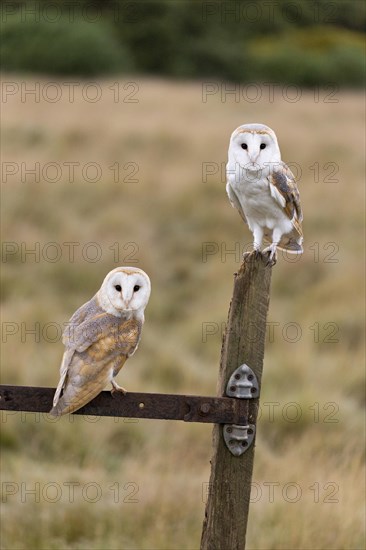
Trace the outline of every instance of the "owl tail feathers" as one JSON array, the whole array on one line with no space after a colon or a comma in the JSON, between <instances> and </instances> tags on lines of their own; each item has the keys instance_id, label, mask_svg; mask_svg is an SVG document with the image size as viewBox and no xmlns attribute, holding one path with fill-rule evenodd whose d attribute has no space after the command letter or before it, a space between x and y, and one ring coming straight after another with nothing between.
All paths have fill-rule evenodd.
<instances>
[{"instance_id":1,"label":"owl tail feathers","mask_svg":"<svg viewBox=\"0 0 366 550\"><path fill-rule=\"evenodd\" d=\"M85 395L81 396L81 399L74 399L76 398L66 400L64 394L52 408L49 413L51 416L58 417L62 416L66 414L70 414L78 410L91 400L96 395L92 395L89 399L85 399Z\"/></svg>"},{"instance_id":2,"label":"owl tail feathers","mask_svg":"<svg viewBox=\"0 0 366 550\"><path fill-rule=\"evenodd\" d=\"M60 400L57 405L52 407L52 408L49 412L50 415L54 417L59 417L66 413L64 412L63 412L61 407L60 406Z\"/></svg>"},{"instance_id":3,"label":"owl tail feathers","mask_svg":"<svg viewBox=\"0 0 366 550\"><path fill-rule=\"evenodd\" d=\"M49 413L51 416L58 417L74 412L83 406L86 403L82 403L78 405L78 403L66 403L63 397L61 397L58 401L56 405L53 406Z\"/></svg>"},{"instance_id":4,"label":"owl tail feathers","mask_svg":"<svg viewBox=\"0 0 366 550\"><path fill-rule=\"evenodd\" d=\"M282 250L287 252L291 254L303 254L302 237L295 238L291 238L289 239L285 237L283 237L277 247L280 250Z\"/></svg>"},{"instance_id":5,"label":"owl tail feathers","mask_svg":"<svg viewBox=\"0 0 366 550\"><path fill-rule=\"evenodd\" d=\"M108 380L104 378L96 383L90 385L86 384L82 387L73 387L71 384L67 386L59 400L54 405L49 414L56 417L75 412L94 399L103 389L108 381Z\"/></svg>"},{"instance_id":6,"label":"owl tail feathers","mask_svg":"<svg viewBox=\"0 0 366 550\"><path fill-rule=\"evenodd\" d=\"M286 234L283 234L277 246L277 249L284 251L290 254L301 254L304 252L303 247L303 238L302 234L294 228L291 232ZM266 229L264 233L264 241L272 245L272 231Z\"/></svg>"}]
</instances>

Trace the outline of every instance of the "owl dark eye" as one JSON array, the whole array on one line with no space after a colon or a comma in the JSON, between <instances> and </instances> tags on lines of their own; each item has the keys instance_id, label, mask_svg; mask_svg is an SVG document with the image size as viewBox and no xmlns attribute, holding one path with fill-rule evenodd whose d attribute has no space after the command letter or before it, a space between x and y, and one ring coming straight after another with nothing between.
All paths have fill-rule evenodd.
<instances>
[{"instance_id":1,"label":"owl dark eye","mask_svg":"<svg viewBox=\"0 0 366 550\"><path fill-rule=\"evenodd\" d=\"M137 292L140 288L140 286L139 285L135 285L133 289L134 292Z\"/></svg>"},{"instance_id":2,"label":"owl dark eye","mask_svg":"<svg viewBox=\"0 0 366 550\"><path fill-rule=\"evenodd\" d=\"M115 288L119 293L122 289L123 288L119 285L115 285Z\"/></svg>"},{"instance_id":3,"label":"owl dark eye","mask_svg":"<svg viewBox=\"0 0 366 550\"><path fill-rule=\"evenodd\" d=\"M241 144L241 148L245 150L249 149L248 148L247 144L246 143L242 143L244 144Z\"/></svg>"},{"instance_id":4,"label":"owl dark eye","mask_svg":"<svg viewBox=\"0 0 366 550\"><path fill-rule=\"evenodd\" d=\"M260 145L260 149L265 149L266 147L266 145L267 144L263 143Z\"/></svg>"}]
</instances>

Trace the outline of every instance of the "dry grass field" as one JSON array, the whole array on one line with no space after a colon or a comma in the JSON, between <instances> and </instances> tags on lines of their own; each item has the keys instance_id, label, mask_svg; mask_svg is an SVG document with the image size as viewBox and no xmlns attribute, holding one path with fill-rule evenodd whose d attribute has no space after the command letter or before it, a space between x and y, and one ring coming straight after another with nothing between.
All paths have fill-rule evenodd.
<instances>
[{"instance_id":1,"label":"dry grass field","mask_svg":"<svg viewBox=\"0 0 366 550\"><path fill-rule=\"evenodd\" d=\"M364 289L364 175L363 94L352 92L303 91L297 102L290 101L279 85L272 101L265 86L258 102L249 101L245 88L238 98L217 94L202 98L201 84L152 80L96 82L98 87L76 84L74 98L69 98L70 85L54 80L53 89L46 79L25 80L4 76L9 94L2 97L2 349L1 382L5 384L56 386L62 353L61 328L75 310L95 293L106 273L119 265L136 265L147 271L153 284L140 348L117 379L130 390L215 395L222 334L232 290L233 273L239 267L241 251L252 239L226 198L223 170L231 130L246 122L265 122L277 132L283 159L297 171L304 214L305 254L295 262L280 256L274 269L247 546L250 550L358 550L364 547L364 349L363 345ZM2 414L1 549L59 549L198 550L210 469L211 426L174 422L68 417L54 421L45 414ZM33 87L37 96L25 93Z\"/></svg>"}]
</instances>

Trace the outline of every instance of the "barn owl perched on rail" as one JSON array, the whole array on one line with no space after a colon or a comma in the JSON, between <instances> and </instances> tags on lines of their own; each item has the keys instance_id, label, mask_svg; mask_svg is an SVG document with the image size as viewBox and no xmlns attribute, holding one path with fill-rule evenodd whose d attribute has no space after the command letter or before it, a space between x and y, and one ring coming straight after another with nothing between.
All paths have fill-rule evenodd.
<instances>
[{"instance_id":1,"label":"barn owl perched on rail","mask_svg":"<svg viewBox=\"0 0 366 550\"><path fill-rule=\"evenodd\" d=\"M144 310L148 302L151 289L150 280L146 273L140 269L129 267L118 267L107 274L100 289L92 299L80 307L71 318L63 334L63 342L66 347L60 369L60 380L55 393L51 415L58 416L74 412L89 402L101 392L108 383L112 383L112 393L116 391L126 393L125 389L117 385L114 379L126 361L137 350L144 321Z\"/></svg>"},{"instance_id":2,"label":"barn owl perched on rail","mask_svg":"<svg viewBox=\"0 0 366 550\"><path fill-rule=\"evenodd\" d=\"M271 244L261 252L269 254L268 264L275 265L277 257L277 248L282 249L294 254L299 254L303 252L302 243L303 239L301 223L303 219L299 195L295 179L291 171L281 159L281 155L276 136L273 130L263 124L247 124L238 127L231 136L228 154L226 190L232 206L238 209L239 213L252 232L254 239L253 248L259 255L263 238Z\"/></svg>"}]
</instances>

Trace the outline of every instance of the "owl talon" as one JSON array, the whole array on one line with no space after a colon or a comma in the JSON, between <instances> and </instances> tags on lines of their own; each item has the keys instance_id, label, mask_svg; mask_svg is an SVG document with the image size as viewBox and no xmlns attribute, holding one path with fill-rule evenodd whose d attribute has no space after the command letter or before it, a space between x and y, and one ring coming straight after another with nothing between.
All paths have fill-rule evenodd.
<instances>
[{"instance_id":1,"label":"owl talon","mask_svg":"<svg viewBox=\"0 0 366 550\"><path fill-rule=\"evenodd\" d=\"M273 267L277 262L277 258L269 258L266 264L266 267Z\"/></svg>"},{"instance_id":2,"label":"owl talon","mask_svg":"<svg viewBox=\"0 0 366 550\"><path fill-rule=\"evenodd\" d=\"M277 262L277 244L273 244L263 250L263 254L269 253L268 254L268 260L266 264L266 266L273 267Z\"/></svg>"},{"instance_id":3,"label":"owl talon","mask_svg":"<svg viewBox=\"0 0 366 550\"><path fill-rule=\"evenodd\" d=\"M112 381L111 383L112 385L111 394L113 398L115 393L119 393L126 394L127 392L128 391L124 388L118 385L116 382Z\"/></svg>"}]
</instances>

